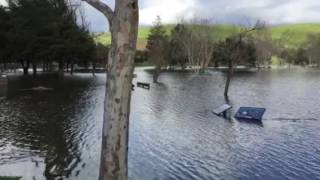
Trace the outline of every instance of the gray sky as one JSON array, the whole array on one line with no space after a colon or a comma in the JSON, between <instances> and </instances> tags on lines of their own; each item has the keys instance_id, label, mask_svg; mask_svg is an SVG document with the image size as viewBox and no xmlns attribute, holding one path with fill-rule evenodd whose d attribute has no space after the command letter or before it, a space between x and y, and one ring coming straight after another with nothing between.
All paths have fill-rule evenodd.
<instances>
[{"instance_id":1,"label":"gray sky","mask_svg":"<svg viewBox=\"0 0 320 180\"><path fill-rule=\"evenodd\" d=\"M214 22L219 23L245 24L249 21L254 21L258 19L264 20L269 24L298 23L313 22L320 22L320 0L139 0L140 8L140 25L151 25L157 15L160 15L164 23L175 23L177 20L182 18L187 19L191 18L195 16L213 19ZM94 9L85 3L83 3L83 8L85 12L92 31L106 31L108 24L104 16ZM112 6L113 6L115 0L101 0ZM0 0L0 4L4 2L4 0Z\"/></svg>"}]
</instances>

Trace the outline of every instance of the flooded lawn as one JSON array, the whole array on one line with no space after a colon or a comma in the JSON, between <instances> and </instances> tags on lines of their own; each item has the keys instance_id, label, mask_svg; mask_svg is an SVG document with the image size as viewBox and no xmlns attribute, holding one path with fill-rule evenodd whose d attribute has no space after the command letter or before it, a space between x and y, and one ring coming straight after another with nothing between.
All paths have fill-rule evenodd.
<instances>
[{"instance_id":1,"label":"flooded lawn","mask_svg":"<svg viewBox=\"0 0 320 180\"><path fill-rule=\"evenodd\" d=\"M255 73L238 73L231 83L230 102L233 106L232 115L241 106L250 106L265 107L267 111L262 124L252 124L219 118L211 113L212 109L226 102L223 96L225 77L222 73L212 71L205 75L186 73L163 73L160 77L160 84L152 84L150 91L136 87L133 93L130 132L129 167L129 177L133 180L186 180L201 179L205 180L218 179L234 180L243 179L255 180L284 179L300 180L304 179L315 180L320 178L320 71L296 69L292 70L268 70ZM0 176L22 176L26 179L75 179L86 180L97 179L99 167L105 76L100 74L95 78L89 75L82 75L59 77L51 75L43 75L36 77L10 77L8 89L0 89L0 104ZM152 75L142 71L137 71L138 77L135 81L152 82ZM29 89L38 85L52 89L34 91Z\"/></svg>"}]
</instances>

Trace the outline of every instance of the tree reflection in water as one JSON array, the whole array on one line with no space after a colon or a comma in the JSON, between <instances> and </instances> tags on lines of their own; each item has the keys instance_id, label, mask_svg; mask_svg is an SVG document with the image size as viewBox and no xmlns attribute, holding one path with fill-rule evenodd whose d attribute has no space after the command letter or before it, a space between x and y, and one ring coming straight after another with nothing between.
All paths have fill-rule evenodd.
<instances>
[{"instance_id":1,"label":"tree reflection in water","mask_svg":"<svg viewBox=\"0 0 320 180\"><path fill-rule=\"evenodd\" d=\"M32 160L37 167L41 163L45 164L44 176L48 179L54 179L58 177L68 177L72 174L77 176L80 172L74 172L82 161L81 157L80 142L83 138L81 133L86 132L86 127L77 115L83 115L85 110L85 105L81 103L83 89L89 88L87 81L68 81L59 79L54 76L41 76L34 79L31 77L23 77L16 79L10 84L9 89L8 99L0 103L0 141L4 144L11 147L0 148L0 164L5 164L23 161L28 161L29 157L37 156L45 158L43 163L36 160ZM29 91L20 91L25 89L39 85L53 87L54 91L39 92ZM85 168L85 163L80 166ZM7 152L9 148L11 151Z\"/></svg>"}]
</instances>

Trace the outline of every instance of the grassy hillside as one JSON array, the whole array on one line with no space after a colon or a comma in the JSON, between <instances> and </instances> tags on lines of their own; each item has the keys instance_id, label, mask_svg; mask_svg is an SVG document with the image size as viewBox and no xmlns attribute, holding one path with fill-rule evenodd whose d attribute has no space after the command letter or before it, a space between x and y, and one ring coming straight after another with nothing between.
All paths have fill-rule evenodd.
<instances>
[{"instance_id":1,"label":"grassy hillside","mask_svg":"<svg viewBox=\"0 0 320 180\"><path fill-rule=\"evenodd\" d=\"M287 42L293 46L301 46L305 41L308 35L308 34L315 33L320 33L320 24L292 24L290 25L285 25L273 27L271 28L272 32L273 39L278 39L280 38L282 34L288 34L290 38L290 42Z\"/></svg>"},{"instance_id":2,"label":"grassy hillside","mask_svg":"<svg viewBox=\"0 0 320 180\"><path fill-rule=\"evenodd\" d=\"M275 40L280 38L282 34L287 34L290 38L289 42L287 42L289 46L294 47L298 47L302 45L305 41L308 34L313 33L320 33L320 24L292 24L288 25L284 25L271 27L272 38ZM231 35L239 30L239 28L231 25L217 25L216 28L216 36L220 37L219 38L219 39L223 39ZM150 27L140 27L139 29L138 40L137 48L140 49L144 49L146 45L147 41L147 38L150 31ZM98 34L94 34L95 40L100 43L106 44L110 44L111 40L110 35L109 33L100 33ZM167 25L166 28L168 33L171 33L170 32L173 27L172 25Z\"/></svg>"}]
</instances>

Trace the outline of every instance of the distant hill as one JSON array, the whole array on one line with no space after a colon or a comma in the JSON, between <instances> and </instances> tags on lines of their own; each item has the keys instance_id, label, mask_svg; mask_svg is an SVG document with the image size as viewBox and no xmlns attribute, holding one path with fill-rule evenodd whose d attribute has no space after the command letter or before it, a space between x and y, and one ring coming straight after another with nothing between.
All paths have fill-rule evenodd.
<instances>
[{"instance_id":1,"label":"distant hill","mask_svg":"<svg viewBox=\"0 0 320 180\"><path fill-rule=\"evenodd\" d=\"M315 23L309 23L307 24L294 24L282 25L270 27L272 35L272 38L275 40L280 38L282 34L288 34L290 38L289 43L288 41L288 46L293 47L298 47L302 45L305 41L307 37L308 34L313 33L320 33L320 22L319 24ZM218 28L217 32L217 36L221 39L223 39L231 35L239 30L239 27L234 26L230 25L215 25L217 29ZM150 27L140 27L139 29L138 40L137 48L140 49L145 49L145 47L147 43L147 38L150 31ZM110 34L108 33L95 33L94 36L96 41L105 44L110 44L111 40ZM169 34L171 30L171 29L175 26L171 25L166 25L166 27Z\"/></svg>"}]
</instances>

